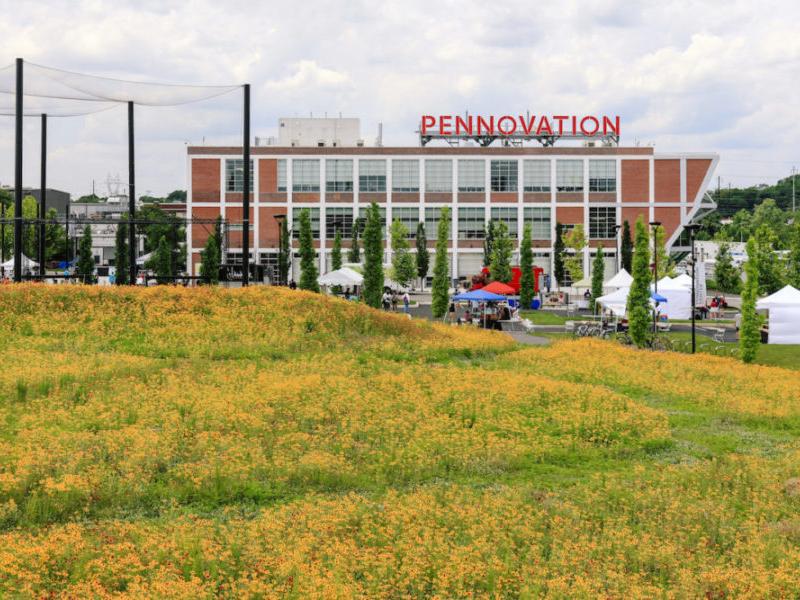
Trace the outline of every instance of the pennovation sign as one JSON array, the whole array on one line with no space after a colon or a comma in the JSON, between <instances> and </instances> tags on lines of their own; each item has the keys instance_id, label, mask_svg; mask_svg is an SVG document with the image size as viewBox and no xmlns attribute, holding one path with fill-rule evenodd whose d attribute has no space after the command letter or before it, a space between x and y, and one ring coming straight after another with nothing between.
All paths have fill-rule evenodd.
<instances>
[{"instance_id":1,"label":"pennovation sign","mask_svg":"<svg viewBox=\"0 0 800 600\"><path fill-rule=\"evenodd\" d=\"M583 116L567 115L538 116L534 115L492 115L488 116L478 115L422 115L419 134L423 136L451 136L455 137L498 136L513 136L602 137L613 136L618 138L620 133L620 116L590 115Z\"/></svg>"}]
</instances>

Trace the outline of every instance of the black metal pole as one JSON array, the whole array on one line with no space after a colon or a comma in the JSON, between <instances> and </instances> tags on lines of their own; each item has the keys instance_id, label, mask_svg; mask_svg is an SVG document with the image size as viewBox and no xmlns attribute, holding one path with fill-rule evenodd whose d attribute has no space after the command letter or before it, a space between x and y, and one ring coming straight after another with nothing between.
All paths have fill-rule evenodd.
<instances>
[{"instance_id":1,"label":"black metal pole","mask_svg":"<svg viewBox=\"0 0 800 600\"><path fill-rule=\"evenodd\" d=\"M137 258L136 235L134 220L136 208L135 173L134 144L134 102L128 101L128 158L129 178L128 182L129 212L129 285L136 285Z\"/></svg>"},{"instance_id":2,"label":"black metal pole","mask_svg":"<svg viewBox=\"0 0 800 600\"><path fill-rule=\"evenodd\" d=\"M70 211L69 198L66 207L65 230L65 259L64 257L65 265L64 270L68 272L69 256L69 223Z\"/></svg>"},{"instance_id":3,"label":"black metal pole","mask_svg":"<svg viewBox=\"0 0 800 600\"><path fill-rule=\"evenodd\" d=\"M39 225L38 255L39 267L39 275L44 277L45 271L45 237L46 229L45 225L46 211L46 184L47 162L47 115L43 113L41 116L41 169L40 180Z\"/></svg>"},{"instance_id":4,"label":"black metal pole","mask_svg":"<svg viewBox=\"0 0 800 600\"><path fill-rule=\"evenodd\" d=\"M23 64L22 58L16 58L15 134L15 204L14 227L14 282L21 282L22 276L22 215L23 195L22 191L23 165Z\"/></svg>"},{"instance_id":5,"label":"black metal pole","mask_svg":"<svg viewBox=\"0 0 800 600\"><path fill-rule=\"evenodd\" d=\"M692 345L692 354L696 353L696 292L695 283L696 263L694 228L690 228L691 248L692 274L691 296L692 300L691 313L691 323Z\"/></svg>"},{"instance_id":6,"label":"black metal pole","mask_svg":"<svg viewBox=\"0 0 800 600\"><path fill-rule=\"evenodd\" d=\"M249 286L250 242L249 233L250 215L249 217L250 203L250 93L250 84L244 84L244 100L243 147L243 230L242 238L243 256L243 273L242 286Z\"/></svg>"}]
</instances>

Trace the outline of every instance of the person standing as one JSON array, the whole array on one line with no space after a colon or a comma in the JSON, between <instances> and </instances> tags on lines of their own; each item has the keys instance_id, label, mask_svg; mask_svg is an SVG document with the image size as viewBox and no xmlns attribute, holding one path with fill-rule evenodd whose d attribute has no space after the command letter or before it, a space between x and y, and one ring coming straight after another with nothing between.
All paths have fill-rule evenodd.
<instances>
[{"instance_id":1,"label":"person standing","mask_svg":"<svg viewBox=\"0 0 800 600\"><path fill-rule=\"evenodd\" d=\"M403 299L404 311L407 315L409 313L410 303L410 298L408 292L403 293Z\"/></svg>"}]
</instances>

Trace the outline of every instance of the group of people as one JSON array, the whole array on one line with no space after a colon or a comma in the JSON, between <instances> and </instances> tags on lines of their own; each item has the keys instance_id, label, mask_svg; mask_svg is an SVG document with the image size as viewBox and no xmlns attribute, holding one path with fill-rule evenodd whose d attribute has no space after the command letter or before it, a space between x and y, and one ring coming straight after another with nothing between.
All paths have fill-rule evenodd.
<instances>
[{"instance_id":1,"label":"group of people","mask_svg":"<svg viewBox=\"0 0 800 600\"><path fill-rule=\"evenodd\" d=\"M492 302L487 303L483 309L480 304L476 302L470 302L461 315L458 315L456 303L451 301L449 309L450 322L454 322L458 325L464 324L471 325L476 324L483 328L501 330L503 321L510 321L516 317L518 312L518 308L509 306L508 304L499 304Z\"/></svg>"},{"instance_id":2,"label":"group of people","mask_svg":"<svg viewBox=\"0 0 800 600\"><path fill-rule=\"evenodd\" d=\"M399 303L402 299L403 307L403 312L409 313L410 303L410 297L408 292L404 292L401 299L399 298L397 293L388 288L385 288L382 298L382 306L385 311L390 311L397 312Z\"/></svg>"}]
</instances>

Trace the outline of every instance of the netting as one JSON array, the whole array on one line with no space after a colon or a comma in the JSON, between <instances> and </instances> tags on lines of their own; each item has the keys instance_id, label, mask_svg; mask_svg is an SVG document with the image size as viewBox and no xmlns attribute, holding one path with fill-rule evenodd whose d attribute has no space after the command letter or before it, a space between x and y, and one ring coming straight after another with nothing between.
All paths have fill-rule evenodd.
<instances>
[{"instance_id":1,"label":"netting","mask_svg":"<svg viewBox=\"0 0 800 600\"><path fill-rule=\"evenodd\" d=\"M139 105L154 106L174 106L202 101L240 89L241 85L206 86L142 82L88 75L44 66L24 61L23 73L24 115L35 115L45 113L49 116L77 116L107 110L117 103L132 102ZM0 115L15 115L16 65L0 68Z\"/></svg>"}]
</instances>

